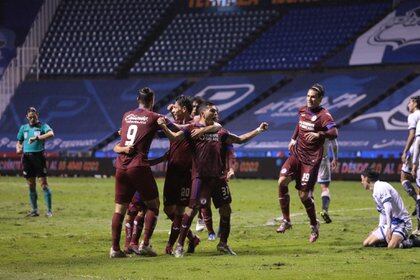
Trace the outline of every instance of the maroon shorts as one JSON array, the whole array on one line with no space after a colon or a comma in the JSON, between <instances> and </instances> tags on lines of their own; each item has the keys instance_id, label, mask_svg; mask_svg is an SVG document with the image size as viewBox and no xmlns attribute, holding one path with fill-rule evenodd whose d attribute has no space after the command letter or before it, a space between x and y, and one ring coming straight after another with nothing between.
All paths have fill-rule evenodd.
<instances>
[{"instance_id":1,"label":"maroon shorts","mask_svg":"<svg viewBox=\"0 0 420 280\"><path fill-rule=\"evenodd\" d=\"M191 170L181 171L174 169L169 167L166 174L164 186L164 194L163 198L165 206L171 205L184 206L188 206L191 192Z\"/></svg>"},{"instance_id":2,"label":"maroon shorts","mask_svg":"<svg viewBox=\"0 0 420 280\"><path fill-rule=\"evenodd\" d=\"M192 187L190 200L189 207L194 208L200 207L209 206L211 199L213 199L214 207L218 208L226 204L231 204L232 200L229 188L226 180L218 178L194 178L192 183Z\"/></svg>"},{"instance_id":3,"label":"maroon shorts","mask_svg":"<svg viewBox=\"0 0 420 280\"><path fill-rule=\"evenodd\" d=\"M282 167L280 172L280 176L284 176L291 177L296 183L296 189L303 191L313 191L317 180L318 171L319 169L320 163L313 165L307 165L302 163L292 154L284 163Z\"/></svg>"},{"instance_id":4,"label":"maroon shorts","mask_svg":"<svg viewBox=\"0 0 420 280\"><path fill-rule=\"evenodd\" d=\"M147 201L152 200L158 198L158 191L157 186L150 167L146 166L137 167L126 169L117 169L115 177L115 202L121 204L129 204L137 190L143 201Z\"/></svg>"}]
</instances>

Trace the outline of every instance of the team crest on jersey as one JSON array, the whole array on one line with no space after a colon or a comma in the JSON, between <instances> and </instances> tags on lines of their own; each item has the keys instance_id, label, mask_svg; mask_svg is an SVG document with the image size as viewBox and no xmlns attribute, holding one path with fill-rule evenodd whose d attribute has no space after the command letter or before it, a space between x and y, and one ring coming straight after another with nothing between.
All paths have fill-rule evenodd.
<instances>
[{"instance_id":1,"label":"team crest on jersey","mask_svg":"<svg viewBox=\"0 0 420 280\"><path fill-rule=\"evenodd\" d=\"M314 121L312 122L316 121L317 117L316 115L315 115L311 117L311 121Z\"/></svg>"},{"instance_id":2,"label":"team crest on jersey","mask_svg":"<svg viewBox=\"0 0 420 280\"><path fill-rule=\"evenodd\" d=\"M146 124L148 120L148 117L146 116L138 116L134 114L130 114L125 117L125 122L128 123L142 124Z\"/></svg>"}]
</instances>

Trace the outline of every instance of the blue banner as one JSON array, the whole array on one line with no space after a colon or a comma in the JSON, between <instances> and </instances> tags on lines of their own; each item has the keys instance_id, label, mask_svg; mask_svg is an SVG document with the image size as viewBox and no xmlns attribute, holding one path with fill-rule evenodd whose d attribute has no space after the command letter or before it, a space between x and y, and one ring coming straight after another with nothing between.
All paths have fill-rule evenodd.
<instances>
[{"instance_id":1,"label":"blue banner","mask_svg":"<svg viewBox=\"0 0 420 280\"><path fill-rule=\"evenodd\" d=\"M407 0L402 2L397 9L393 11L382 20L358 38L355 43L325 63L328 66L366 65L369 64L394 63L411 63L420 62L420 2Z\"/></svg>"},{"instance_id":2,"label":"blue banner","mask_svg":"<svg viewBox=\"0 0 420 280\"><path fill-rule=\"evenodd\" d=\"M123 113L138 106L136 99L138 89L147 86L153 89L157 95L154 101L158 102L166 98L172 91L183 83L184 79L146 79L142 80L95 80L26 82L20 86L0 120L0 150L6 151L14 148L17 132L20 126L27 122L25 116L27 107L35 106L40 114L40 120L49 124L54 130L56 137L47 143L47 149L54 150L79 150L89 148L119 129Z\"/></svg>"}]
</instances>

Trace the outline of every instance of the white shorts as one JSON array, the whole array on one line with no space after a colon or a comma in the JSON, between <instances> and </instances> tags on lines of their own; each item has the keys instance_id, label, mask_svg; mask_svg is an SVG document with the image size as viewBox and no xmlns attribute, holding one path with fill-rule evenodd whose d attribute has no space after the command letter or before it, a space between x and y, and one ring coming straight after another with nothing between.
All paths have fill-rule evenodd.
<instances>
[{"instance_id":1,"label":"white shorts","mask_svg":"<svg viewBox=\"0 0 420 280\"><path fill-rule=\"evenodd\" d=\"M323 158L320 165L318 173L317 182L320 183L327 183L331 181L331 166L329 158L327 157L328 158Z\"/></svg>"},{"instance_id":2,"label":"white shorts","mask_svg":"<svg viewBox=\"0 0 420 280\"><path fill-rule=\"evenodd\" d=\"M396 234L400 236L405 240L408 238L410 232L411 232L412 227L411 220L409 223L405 223L393 224L391 226L392 235ZM386 240L386 224L382 226L377 228L373 233L379 240L384 241Z\"/></svg>"}]
</instances>

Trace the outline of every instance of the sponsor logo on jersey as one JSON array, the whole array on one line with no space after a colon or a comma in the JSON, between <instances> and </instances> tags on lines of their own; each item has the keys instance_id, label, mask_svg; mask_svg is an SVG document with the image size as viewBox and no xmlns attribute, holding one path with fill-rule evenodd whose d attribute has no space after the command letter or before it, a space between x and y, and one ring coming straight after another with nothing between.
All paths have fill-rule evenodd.
<instances>
[{"instance_id":1,"label":"sponsor logo on jersey","mask_svg":"<svg viewBox=\"0 0 420 280\"><path fill-rule=\"evenodd\" d=\"M198 139L205 141L219 141L219 135L216 133L212 133L214 134L205 134L199 137L201 138Z\"/></svg>"},{"instance_id":2,"label":"sponsor logo on jersey","mask_svg":"<svg viewBox=\"0 0 420 280\"><path fill-rule=\"evenodd\" d=\"M134 114L130 114L125 117L125 122L127 123L142 124L146 124L148 120L148 117L146 116L139 116Z\"/></svg>"},{"instance_id":3,"label":"sponsor logo on jersey","mask_svg":"<svg viewBox=\"0 0 420 280\"><path fill-rule=\"evenodd\" d=\"M300 127L305 130L307 130L314 131L315 129L314 127L315 125L316 124L304 121L299 121L299 127Z\"/></svg>"}]
</instances>

